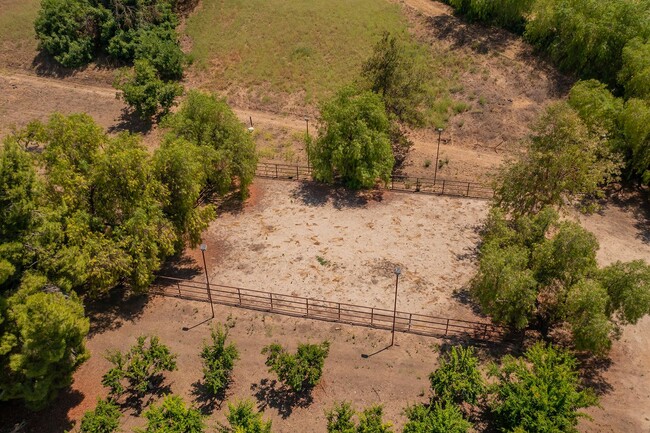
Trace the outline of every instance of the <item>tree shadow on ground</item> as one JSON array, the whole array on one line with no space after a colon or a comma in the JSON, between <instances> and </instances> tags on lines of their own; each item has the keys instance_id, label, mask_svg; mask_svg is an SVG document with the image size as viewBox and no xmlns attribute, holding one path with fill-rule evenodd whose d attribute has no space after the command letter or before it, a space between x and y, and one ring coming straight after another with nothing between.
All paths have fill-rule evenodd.
<instances>
[{"instance_id":1,"label":"tree shadow on ground","mask_svg":"<svg viewBox=\"0 0 650 433\"><path fill-rule=\"evenodd\" d=\"M69 411L73 408L77 407L84 399L84 395L79 391L68 388L59 392L55 400L47 407L41 411L35 412L28 409L22 404L17 402L3 402L0 406L0 433L21 432L39 433L62 432L73 429L74 421L69 418Z\"/></svg>"},{"instance_id":2,"label":"tree shadow on ground","mask_svg":"<svg viewBox=\"0 0 650 433\"><path fill-rule=\"evenodd\" d=\"M205 415L211 415L216 410L220 410L227 397L227 388L223 390L216 395L213 394L208 386L201 380L198 380L192 384L190 393L194 398L193 400L199 410Z\"/></svg>"},{"instance_id":3,"label":"tree shadow on ground","mask_svg":"<svg viewBox=\"0 0 650 433\"><path fill-rule=\"evenodd\" d=\"M129 322L133 323L141 317L150 298L147 294L134 295L126 286L120 286L110 291L105 297L87 300L85 305L86 309L86 315L90 320L90 330L88 336L90 337L120 328L124 322Z\"/></svg>"},{"instance_id":4,"label":"tree shadow on ground","mask_svg":"<svg viewBox=\"0 0 650 433\"><path fill-rule=\"evenodd\" d=\"M534 67L534 69L545 73L551 83L550 92L553 96L559 97L565 95L576 80L572 77L563 74L550 62L531 49L525 49L518 51L514 59L504 54L509 48L520 41L520 37L504 29L480 23L469 23L461 17L449 15L426 17L426 26L436 39L449 42L454 50L467 48L478 54L486 55L490 54L501 55L512 60L519 60Z\"/></svg>"},{"instance_id":5,"label":"tree shadow on ground","mask_svg":"<svg viewBox=\"0 0 650 433\"><path fill-rule=\"evenodd\" d=\"M470 347L476 349L476 355L482 363L496 361L506 355L518 356L524 353L524 349L520 343L522 338L512 338L508 336L504 337L502 341L493 341L483 340L464 335L453 335L445 337L444 341L439 348L440 354L446 354L455 346L460 346L465 348Z\"/></svg>"},{"instance_id":6,"label":"tree shadow on ground","mask_svg":"<svg viewBox=\"0 0 650 433\"><path fill-rule=\"evenodd\" d=\"M155 401L165 396L172 394L171 384L165 384L164 382L165 378L163 374L157 374L150 379L150 385L145 395L133 390L127 390L123 396L124 398L122 402L118 403L123 411L127 409L132 410L134 414L139 416L145 408Z\"/></svg>"},{"instance_id":7,"label":"tree shadow on ground","mask_svg":"<svg viewBox=\"0 0 650 433\"><path fill-rule=\"evenodd\" d=\"M634 227L637 231L636 238L640 240L645 244L650 244L650 191L646 188L638 188L630 186L625 186L617 190L609 190L607 197L601 204L601 209L598 213L602 216L608 207L616 207L625 212L631 213L635 220Z\"/></svg>"},{"instance_id":8,"label":"tree shadow on ground","mask_svg":"<svg viewBox=\"0 0 650 433\"><path fill-rule=\"evenodd\" d=\"M116 133L125 132L142 134L146 134L152 130L154 123L150 118L143 119L138 113L126 107L122 109L122 111L117 123L108 128L108 133Z\"/></svg>"},{"instance_id":9,"label":"tree shadow on ground","mask_svg":"<svg viewBox=\"0 0 650 433\"><path fill-rule=\"evenodd\" d=\"M192 279L197 276L203 274L204 271L202 265L192 258L187 255L181 253L167 259L157 274L180 279ZM160 279L157 283L163 285L171 282Z\"/></svg>"},{"instance_id":10,"label":"tree shadow on ground","mask_svg":"<svg viewBox=\"0 0 650 433\"><path fill-rule=\"evenodd\" d=\"M75 68L69 68L63 66L55 60L48 52L40 50L32 61L32 67L38 76L53 78L63 78L70 77L90 69L97 70L113 70L127 65L123 62L114 60L104 55L96 56L93 61L85 65Z\"/></svg>"},{"instance_id":11,"label":"tree shadow on ground","mask_svg":"<svg viewBox=\"0 0 650 433\"><path fill-rule=\"evenodd\" d=\"M383 191L377 189L356 191L348 189L340 185L332 186L314 182L301 182L292 194L293 198L299 200L307 206L318 207L323 206L331 202L336 209L340 210L344 208L362 208L373 202L381 202L383 199Z\"/></svg>"},{"instance_id":12,"label":"tree shadow on ground","mask_svg":"<svg viewBox=\"0 0 650 433\"><path fill-rule=\"evenodd\" d=\"M598 357L585 354L577 356L580 369L580 376L585 386L592 388L597 395L600 396L610 393L613 389L612 385L605 379L604 374L613 364L611 358L607 357Z\"/></svg>"},{"instance_id":13,"label":"tree shadow on ground","mask_svg":"<svg viewBox=\"0 0 650 433\"><path fill-rule=\"evenodd\" d=\"M263 411L268 407L275 409L284 420L290 416L295 408L307 408L312 404L313 400L311 393L311 387L300 392L295 392L285 386L281 385L275 380L270 380L266 378L257 383L252 383L251 388L255 397L258 401L258 410Z\"/></svg>"},{"instance_id":14,"label":"tree shadow on ground","mask_svg":"<svg viewBox=\"0 0 650 433\"><path fill-rule=\"evenodd\" d=\"M474 314L478 316L483 318L487 317L483 312L478 302L474 298L471 293L469 286L463 286L463 287L453 290L452 294L452 298L461 304L470 308Z\"/></svg>"}]
</instances>

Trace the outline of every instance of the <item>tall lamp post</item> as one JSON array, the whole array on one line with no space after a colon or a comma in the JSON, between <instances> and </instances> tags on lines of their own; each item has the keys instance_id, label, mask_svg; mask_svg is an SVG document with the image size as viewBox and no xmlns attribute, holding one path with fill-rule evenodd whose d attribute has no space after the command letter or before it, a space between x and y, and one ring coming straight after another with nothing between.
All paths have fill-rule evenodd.
<instances>
[{"instance_id":1,"label":"tall lamp post","mask_svg":"<svg viewBox=\"0 0 650 433\"><path fill-rule=\"evenodd\" d=\"M306 149L307 153L308 171L310 168L310 145L309 124L309 118L305 115L304 119L306 122Z\"/></svg>"},{"instance_id":2,"label":"tall lamp post","mask_svg":"<svg viewBox=\"0 0 650 433\"><path fill-rule=\"evenodd\" d=\"M201 244L200 247L202 254L203 261L206 280L207 288L208 299L211 307L212 317L213 318L215 317L214 308L212 300L209 280L206 262L205 256L205 252L207 249L207 245L205 244Z\"/></svg>"},{"instance_id":3,"label":"tall lamp post","mask_svg":"<svg viewBox=\"0 0 650 433\"><path fill-rule=\"evenodd\" d=\"M395 345L394 344L395 331L396 319L396 311L397 301L398 289L399 277L401 273L401 271L400 267L396 267L394 271L394 272L396 276L395 291L393 316L392 331L391 346Z\"/></svg>"},{"instance_id":4,"label":"tall lamp post","mask_svg":"<svg viewBox=\"0 0 650 433\"><path fill-rule=\"evenodd\" d=\"M443 128L437 128L436 130L438 133L438 140L436 157L436 161L434 171L434 185L435 185L437 177L437 173L439 162L439 155L441 140L441 133L443 132Z\"/></svg>"}]
</instances>

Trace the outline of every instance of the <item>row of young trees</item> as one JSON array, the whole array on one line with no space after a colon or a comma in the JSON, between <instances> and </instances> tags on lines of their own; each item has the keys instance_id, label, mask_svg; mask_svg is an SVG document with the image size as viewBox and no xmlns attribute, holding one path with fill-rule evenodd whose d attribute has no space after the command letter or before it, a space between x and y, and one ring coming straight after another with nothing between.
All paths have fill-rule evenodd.
<instances>
[{"instance_id":1,"label":"row of young trees","mask_svg":"<svg viewBox=\"0 0 650 433\"><path fill-rule=\"evenodd\" d=\"M528 349L522 357L507 356L483 369L473 349L454 346L440 357L440 365L429 377L432 395L428 403L408 406L404 412L408 420L402 431L406 433L467 433L485 423L479 430L498 431L524 431L532 433L573 432L581 415L580 409L598 404L592 391L582 385L576 370L576 360L567 353L550 346L538 343ZM86 413L80 423L80 433L110 433L118 431L122 408L142 399L160 388L164 380L162 372L176 370L176 356L156 337L141 337L127 353L111 352L107 357L114 366L104 375L102 383L111 390L108 400L99 400L95 409ZM308 392L319 382L329 350L329 343L300 344L295 354L274 343L263 349L269 371L276 373L281 383L294 393ZM204 390L213 398L223 400L235 363L239 356L236 346L232 343L226 344L231 323L225 328L219 325L211 332L211 341L205 342L202 350ZM153 404L143 413L148 422L146 428L138 431L145 433L200 433L206 431L205 417L199 409L186 405L180 397L168 394L160 404ZM392 424L383 421L383 407L376 404L357 413L348 402L339 402L326 413L328 433L393 433ZM220 424L215 428L222 433L271 433L272 422L263 420L249 400L228 405L227 425Z\"/></svg>"},{"instance_id":2,"label":"row of young trees","mask_svg":"<svg viewBox=\"0 0 650 433\"><path fill-rule=\"evenodd\" d=\"M588 81L578 82L572 90L569 101L590 130L598 135L611 151L622 157L625 163L623 172L628 180L635 180L646 185L650 184L650 130L648 121L650 117L650 1L616 0L604 2L588 0L500 0L488 2L480 0L448 0L449 4L471 19L485 21L523 32L524 38L558 65L563 70L575 73Z\"/></svg>"},{"instance_id":3,"label":"row of young trees","mask_svg":"<svg viewBox=\"0 0 650 433\"><path fill-rule=\"evenodd\" d=\"M34 122L6 139L0 152L0 371L0 400L22 399L31 407L40 408L71 382L71 373L89 356L84 348L84 338L89 329L80 297L98 297L118 286L126 286L133 292L144 292L166 258L200 241L201 233L215 216L215 207L200 199L237 190L245 198L256 168L255 146L250 135L224 101L208 94L191 92L179 111L165 120L168 131L159 149L150 154L136 135L124 134L109 137L88 115L54 115L46 122Z\"/></svg>"}]
</instances>

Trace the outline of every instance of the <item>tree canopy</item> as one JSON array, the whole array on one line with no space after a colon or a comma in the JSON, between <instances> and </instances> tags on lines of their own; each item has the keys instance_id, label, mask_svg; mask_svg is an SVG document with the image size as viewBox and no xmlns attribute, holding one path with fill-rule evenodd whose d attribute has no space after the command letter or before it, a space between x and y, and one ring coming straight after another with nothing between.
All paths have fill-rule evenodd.
<instances>
[{"instance_id":1,"label":"tree canopy","mask_svg":"<svg viewBox=\"0 0 650 433\"><path fill-rule=\"evenodd\" d=\"M322 105L321 112L322 123L319 129L319 136L315 143L311 145L309 151L315 179L326 182L331 182L338 178L351 188L370 188L379 180L388 182L393 168L394 159L389 138L389 123L383 102L377 94L366 91L360 91L351 87L341 89L331 100Z\"/></svg>"}]
</instances>

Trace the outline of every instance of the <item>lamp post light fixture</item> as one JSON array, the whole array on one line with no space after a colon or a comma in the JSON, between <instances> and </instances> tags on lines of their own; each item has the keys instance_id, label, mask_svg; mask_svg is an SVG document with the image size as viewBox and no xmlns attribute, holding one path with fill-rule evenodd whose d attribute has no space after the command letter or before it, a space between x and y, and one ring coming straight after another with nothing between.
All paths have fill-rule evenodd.
<instances>
[{"instance_id":1,"label":"lamp post light fixture","mask_svg":"<svg viewBox=\"0 0 650 433\"><path fill-rule=\"evenodd\" d=\"M203 262L206 280L208 298L210 305L213 319L215 316L211 293L209 280L206 262L205 256L205 252L207 249L207 245L203 243L203 244L200 245L200 249L202 253Z\"/></svg>"},{"instance_id":2,"label":"lamp post light fixture","mask_svg":"<svg viewBox=\"0 0 650 433\"><path fill-rule=\"evenodd\" d=\"M249 125L248 129L249 133L253 133L254 129L252 118L252 116L249 116L250 127Z\"/></svg>"},{"instance_id":3,"label":"lamp post light fixture","mask_svg":"<svg viewBox=\"0 0 650 433\"><path fill-rule=\"evenodd\" d=\"M393 313L392 334L391 343L390 347L394 345L395 330L396 322L396 310L397 302L398 288L399 278L401 274L401 270L400 267L396 267L394 271L396 278L395 288L394 307Z\"/></svg>"},{"instance_id":4,"label":"lamp post light fixture","mask_svg":"<svg viewBox=\"0 0 650 433\"><path fill-rule=\"evenodd\" d=\"M436 130L438 133L437 154L436 152L436 162L434 170L434 185L435 185L437 177L437 172L439 164L439 155L441 140L441 133L443 132L443 128L438 127Z\"/></svg>"}]
</instances>

